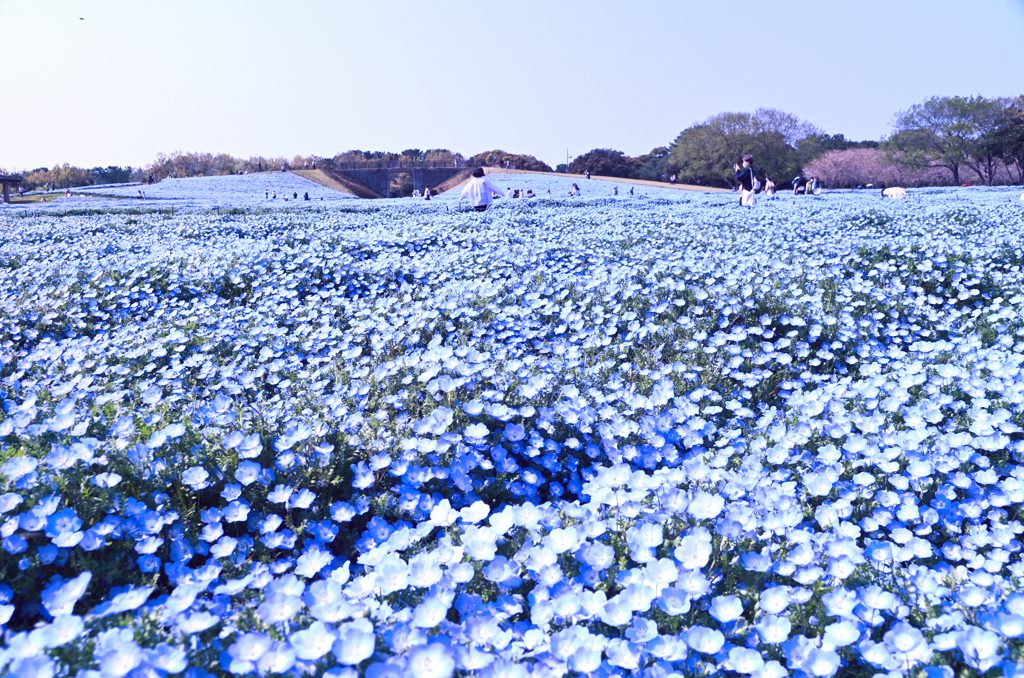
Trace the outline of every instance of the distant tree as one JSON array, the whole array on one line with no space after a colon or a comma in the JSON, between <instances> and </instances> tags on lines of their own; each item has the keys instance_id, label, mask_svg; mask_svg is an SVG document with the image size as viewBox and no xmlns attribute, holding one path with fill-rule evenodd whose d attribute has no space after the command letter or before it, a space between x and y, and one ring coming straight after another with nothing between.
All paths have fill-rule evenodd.
<instances>
[{"instance_id":1,"label":"distant tree","mask_svg":"<svg viewBox=\"0 0 1024 678\"><path fill-rule=\"evenodd\" d=\"M34 169L24 173L22 177L23 178L22 185L25 189L30 191L39 189L49 184L51 180L51 176L49 168L42 167Z\"/></svg>"},{"instance_id":2,"label":"distant tree","mask_svg":"<svg viewBox=\"0 0 1024 678\"><path fill-rule=\"evenodd\" d=\"M985 141L986 146L990 146L993 151L1003 164L1009 182L1019 184L1024 183L1024 94L1014 98L1001 100L1002 112L998 125Z\"/></svg>"},{"instance_id":3,"label":"distant tree","mask_svg":"<svg viewBox=\"0 0 1024 678\"><path fill-rule=\"evenodd\" d=\"M99 167L95 167L89 170L95 184L102 184L125 183L131 181L133 171L131 167L109 166L105 168Z\"/></svg>"},{"instance_id":4,"label":"distant tree","mask_svg":"<svg viewBox=\"0 0 1024 678\"><path fill-rule=\"evenodd\" d=\"M640 179L656 181L666 181L670 175L677 172L678 168L669 168L668 161L670 156L668 147L661 146L653 149L647 154L639 156L635 159L640 165L633 176Z\"/></svg>"},{"instance_id":5,"label":"distant tree","mask_svg":"<svg viewBox=\"0 0 1024 678\"><path fill-rule=\"evenodd\" d=\"M914 168L893 163L886 152L879 149L853 147L843 150L835 150L829 151L807 163L802 172L809 177L817 177L827 188L852 188L860 186L914 186L949 184L948 177L943 170L932 168Z\"/></svg>"},{"instance_id":6,"label":"distant tree","mask_svg":"<svg viewBox=\"0 0 1024 678\"><path fill-rule=\"evenodd\" d=\"M419 149L406 149L401 152L402 156L410 159L417 160L421 159L424 153Z\"/></svg>"},{"instance_id":7,"label":"distant tree","mask_svg":"<svg viewBox=\"0 0 1024 678\"><path fill-rule=\"evenodd\" d=\"M93 177L89 171L80 167L72 166L67 163L53 166L49 171L45 183L50 183L53 188L68 188L93 185L94 183Z\"/></svg>"},{"instance_id":8,"label":"distant tree","mask_svg":"<svg viewBox=\"0 0 1024 678\"><path fill-rule=\"evenodd\" d=\"M962 168L967 167L975 171L983 182L988 179L981 166L974 163L976 159L986 154L983 144L986 136L997 127L1002 108L998 102L979 96L969 97L954 96L950 97L932 97L896 115L893 125L893 133L884 145L893 162L907 167L922 168L938 167L949 171L954 184L960 185Z\"/></svg>"},{"instance_id":9,"label":"distant tree","mask_svg":"<svg viewBox=\"0 0 1024 678\"><path fill-rule=\"evenodd\" d=\"M496 150L479 153L469 158L465 163L470 166L481 166L506 168L533 171L542 171L551 172L552 170L550 166L531 155L522 155L508 153L502 150Z\"/></svg>"},{"instance_id":10,"label":"distant tree","mask_svg":"<svg viewBox=\"0 0 1024 678\"><path fill-rule=\"evenodd\" d=\"M568 165L564 163L560 163L555 167L554 172L559 173L568 174Z\"/></svg>"},{"instance_id":11,"label":"distant tree","mask_svg":"<svg viewBox=\"0 0 1024 678\"><path fill-rule=\"evenodd\" d=\"M752 113L721 113L683 131L671 145L666 165L669 171L675 171L682 180L694 183L713 183L732 180L732 165L739 161L743 154L752 153L757 171L780 177L787 177L800 171L803 164L821 150L816 145L807 143L807 139L816 138L822 133L816 127L792 114L772 109L760 109Z\"/></svg>"},{"instance_id":12,"label":"distant tree","mask_svg":"<svg viewBox=\"0 0 1024 678\"><path fill-rule=\"evenodd\" d=\"M576 157L568 166L568 173L581 174L588 170L592 175L613 177L632 178L642 165L640 161L626 156L623 152L611 149L594 149L584 154Z\"/></svg>"}]
</instances>

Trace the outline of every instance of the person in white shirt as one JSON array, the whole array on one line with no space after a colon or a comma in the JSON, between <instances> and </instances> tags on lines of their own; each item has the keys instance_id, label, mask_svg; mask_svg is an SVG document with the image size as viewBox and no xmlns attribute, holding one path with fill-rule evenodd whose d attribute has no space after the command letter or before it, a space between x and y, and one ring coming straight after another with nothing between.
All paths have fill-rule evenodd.
<instances>
[{"instance_id":1,"label":"person in white shirt","mask_svg":"<svg viewBox=\"0 0 1024 678\"><path fill-rule=\"evenodd\" d=\"M497 187L486 179L484 171L482 167L478 167L472 171L472 177L463 189L459 199L461 205L461 200L468 197L473 206L476 211L485 211L493 201L492 195L496 195L500 198L502 194L501 189Z\"/></svg>"}]
</instances>

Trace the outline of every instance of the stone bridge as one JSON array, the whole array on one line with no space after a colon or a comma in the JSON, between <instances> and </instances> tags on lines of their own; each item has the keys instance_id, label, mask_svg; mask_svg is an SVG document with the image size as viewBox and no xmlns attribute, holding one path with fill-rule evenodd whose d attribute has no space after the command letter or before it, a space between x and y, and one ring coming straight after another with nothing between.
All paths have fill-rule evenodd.
<instances>
[{"instance_id":1,"label":"stone bridge","mask_svg":"<svg viewBox=\"0 0 1024 678\"><path fill-rule=\"evenodd\" d=\"M339 163L326 166L326 170L364 186L382 197L388 197L392 180L396 175L403 174L411 175L414 189L422 193L427 186L436 187L467 168L454 165L437 165L417 164L409 166L358 166L364 163Z\"/></svg>"}]
</instances>

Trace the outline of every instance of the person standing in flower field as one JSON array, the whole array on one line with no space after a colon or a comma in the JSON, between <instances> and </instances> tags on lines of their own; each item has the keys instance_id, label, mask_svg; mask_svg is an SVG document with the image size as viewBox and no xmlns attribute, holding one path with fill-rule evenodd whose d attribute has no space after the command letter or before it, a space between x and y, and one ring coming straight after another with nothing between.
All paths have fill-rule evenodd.
<instances>
[{"instance_id":1,"label":"person standing in flower field","mask_svg":"<svg viewBox=\"0 0 1024 678\"><path fill-rule=\"evenodd\" d=\"M493 195L497 195L500 198L502 194L501 189L497 187L486 179L484 171L482 167L478 167L472 171L472 177L463 189L459 201L468 197L476 211L485 211L489 205L493 203Z\"/></svg>"},{"instance_id":2,"label":"person standing in flower field","mask_svg":"<svg viewBox=\"0 0 1024 678\"><path fill-rule=\"evenodd\" d=\"M740 204L744 206L751 206L755 204L755 185L756 179L752 167L753 158L750 154L742 156L742 167L738 164L734 164L735 179L740 184L741 194L741 199Z\"/></svg>"}]
</instances>

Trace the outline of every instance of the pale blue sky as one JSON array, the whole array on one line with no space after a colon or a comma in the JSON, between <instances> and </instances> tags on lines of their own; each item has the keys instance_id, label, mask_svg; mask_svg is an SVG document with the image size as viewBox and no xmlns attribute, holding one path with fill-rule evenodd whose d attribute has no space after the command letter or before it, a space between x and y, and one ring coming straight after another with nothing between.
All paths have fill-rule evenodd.
<instances>
[{"instance_id":1,"label":"pale blue sky","mask_svg":"<svg viewBox=\"0 0 1024 678\"><path fill-rule=\"evenodd\" d=\"M829 132L855 139L878 139L889 132L894 113L934 95L1006 96L1024 93L1024 0L803 2L520 1L516 2L385 2L213 0L0 0L0 60L5 66L0 91L0 168L24 169L64 162L85 166L146 165L158 153L178 150L253 155L334 154L347 149L388 150L447 148L468 155L495 148L535 155L552 165L594 148L614 148L634 156L671 142L680 131L716 113L771 107L791 112Z\"/></svg>"}]
</instances>

